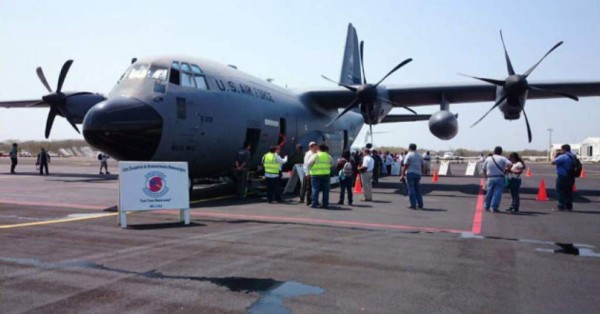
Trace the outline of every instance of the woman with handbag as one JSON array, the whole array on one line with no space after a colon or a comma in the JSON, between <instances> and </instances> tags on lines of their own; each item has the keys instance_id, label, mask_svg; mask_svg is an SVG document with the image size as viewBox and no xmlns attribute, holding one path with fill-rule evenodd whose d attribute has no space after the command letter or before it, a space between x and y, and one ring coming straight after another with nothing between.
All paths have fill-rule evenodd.
<instances>
[{"instance_id":1,"label":"woman with handbag","mask_svg":"<svg viewBox=\"0 0 600 314\"><path fill-rule=\"evenodd\" d=\"M505 211L512 212L518 212L520 204L520 197L519 192L522 182L520 177L523 172L525 168L525 163L517 153L513 152L509 156L512 165L509 169L506 176L508 180L508 187L510 191L512 201L510 207Z\"/></svg>"}]
</instances>

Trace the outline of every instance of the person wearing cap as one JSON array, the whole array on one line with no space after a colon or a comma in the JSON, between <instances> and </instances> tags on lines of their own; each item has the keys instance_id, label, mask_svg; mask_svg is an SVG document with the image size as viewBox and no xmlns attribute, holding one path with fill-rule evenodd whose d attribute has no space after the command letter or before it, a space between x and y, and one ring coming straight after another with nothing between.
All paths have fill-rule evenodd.
<instances>
[{"instance_id":1,"label":"person wearing cap","mask_svg":"<svg viewBox=\"0 0 600 314\"><path fill-rule=\"evenodd\" d=\"M372 185L373 173L375 166L375 162L371 155L371 151L366 148L363 151L362 165L359 167L359 171L361 174L361 179L364 191L364 199L361 201L372 201Z\"/></svg>"},{"instance_id":2,"label":"person wearing cap","mask_svg":"<svg viewBox=\"0 0 600 314\"><path fill-rule=\"evenodd\" d=\"M315 141L309 143L309 148L304 156L303 164L304 176L301 187L300 196L300 203L303 203L306 197L306 205L308 206L312 205L312 189L311 178L309 172L308 164L313 156L318 153L319 148Z\"/></svg>"},{"instance_id":3,"label":"person wearing cap","mask_svg":"<svg viewBox=\"0 0 600 314\"><path fill-rule=\"evenodd\" d=\"M329 208L329 196L330 186L331 170L334 165L332 156L328 152L328 146L324 144L321 144L317 153L312 156L308 164L308 167L311 178L312 190L312 208L317 208L318 206L319 192L322 192L322 208Z\"/></svg>"},{"instance_id":4,"label":"person wearing cap","mask_svg":"<svg viewBox=\"0 0 600 314\"><path fill-rule=\"evenodd\" d=\"M287 155L283 158L279 157L280 147L278 146L272 146L269 150L269 152L264 155L262 161L265 171L265 176L267 188L267 198L269 203L272 203L274 201L280 203L282 202L281 193L281 188L280 169L283 164L287 162Z\"/></svg>"}]
</instances>

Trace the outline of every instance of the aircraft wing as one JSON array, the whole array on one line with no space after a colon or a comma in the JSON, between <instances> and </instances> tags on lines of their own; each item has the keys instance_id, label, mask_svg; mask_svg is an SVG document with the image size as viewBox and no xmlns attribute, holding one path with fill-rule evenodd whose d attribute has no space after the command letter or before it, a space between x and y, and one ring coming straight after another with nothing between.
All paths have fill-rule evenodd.
<instances>
[{"instance_id":1,"label":"aircraft wing","mask_svg":"<svg viewBox=\"0 0 600 314\"><path fill-rule=\"evenodd\" d=\"M387 89L390 100L398 104L410 107L432 105L440 104L443 96L450 103L493 102L496 98L496 86L489 84L450 84L444 85L387 86ZM310 103L324 109L330 109L343 108L352 102L355 96L353 92L340 88L325 90L316 90L305 92L303 95ZM540 83L530 82L531 86L572 94L579 97L600 96L600 81L594 82L562 82ZM528 99L538 99L559 98L561 97L554 94L531 90L528 95Z\"/></svg>"},{"instance_id":2,"label":"aircraft wing","mask_svg":"<svg viewBox=\"0 0 600 314\"><path fill-rule=\"evenodd\" d=\"M36 100L28 100L6 101L0 101L0 107L9 108L19 108L40 107L48 107L48 104L45 103L40 99Z\"/></svg>"}]
</instances>

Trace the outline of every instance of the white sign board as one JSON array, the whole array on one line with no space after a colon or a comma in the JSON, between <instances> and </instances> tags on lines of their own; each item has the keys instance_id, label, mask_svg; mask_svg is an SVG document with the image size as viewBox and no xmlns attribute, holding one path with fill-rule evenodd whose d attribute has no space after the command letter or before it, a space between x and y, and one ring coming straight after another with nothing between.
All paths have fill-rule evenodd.
<instances>
[{"instance_id":1,"label":"white sign board","mask_svg":"<svg viewBox=\"0 0 600 314\"><path fill-rule=\"evenodd\" d=\"M121 225L126 228L126 212L131 211L141 211L171 209L179 209L184 217L185 223L189 225L189 189L188 164L185 162L119 162L119 214Z\"/></svg>"},{"instance_id":2,"label":"white sign board","mask_svg":"<svg viewBox=\"0 0 600 314\"><path fill-rule=\"evenodd\" d=\"M449 176L453 174L451 174L450 165L450 161L442 161L439 168L438 175L443 176Z\"/></svg>"},{"instance_id":3,"label":"white sign board","mask_svg":"<svg viewBox=\"0 0 600 314\"><path fill-rule=\"evenodd\" d=\"M479 163L476 161L470 161L467 166L466 171L466 176L478 176L479 174Z\"/></svg>"}]
</instances>

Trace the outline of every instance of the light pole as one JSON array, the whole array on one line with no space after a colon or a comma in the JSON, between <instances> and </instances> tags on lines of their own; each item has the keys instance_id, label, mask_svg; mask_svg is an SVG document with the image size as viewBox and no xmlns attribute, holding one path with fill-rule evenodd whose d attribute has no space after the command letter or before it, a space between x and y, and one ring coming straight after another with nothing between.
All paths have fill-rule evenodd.
<instances>
[{"instance_id":1,"label":"light pole","mask_svg":"<svg viewBox=\"0 0 600 314\"><path fill-rule=\"evenodd\" d=\"M546 130L549 132L549 137L548 154L548 160L549 162L552 158L552 134L553 130L554 129L550 128Z\"/></svg>"}]
</instances>

